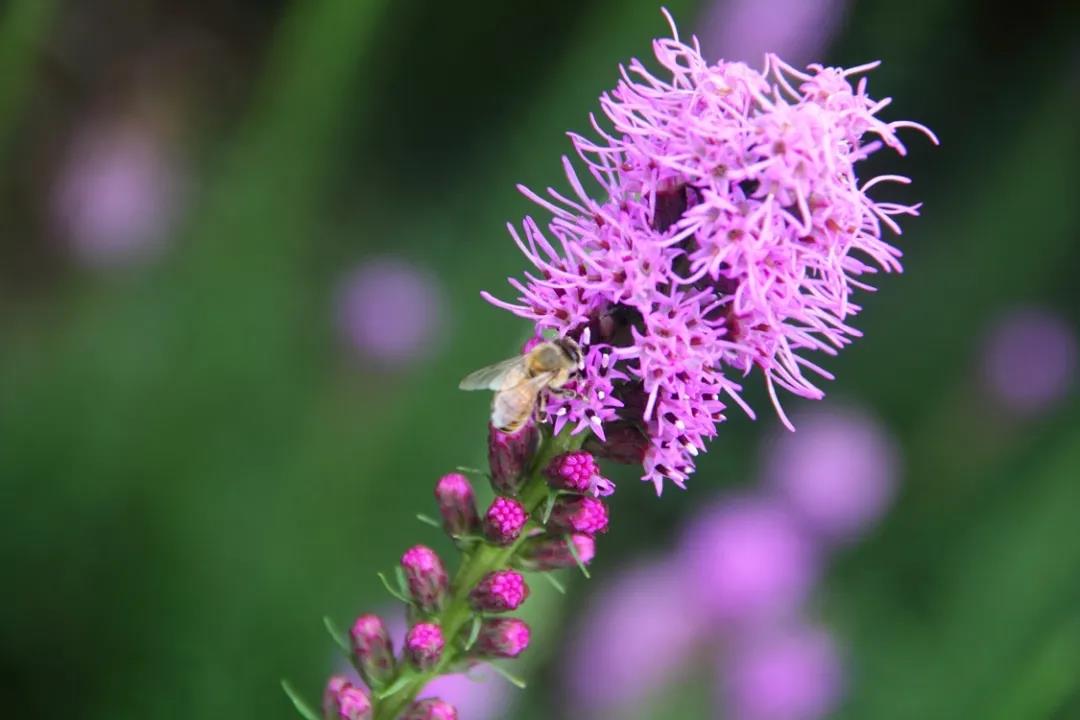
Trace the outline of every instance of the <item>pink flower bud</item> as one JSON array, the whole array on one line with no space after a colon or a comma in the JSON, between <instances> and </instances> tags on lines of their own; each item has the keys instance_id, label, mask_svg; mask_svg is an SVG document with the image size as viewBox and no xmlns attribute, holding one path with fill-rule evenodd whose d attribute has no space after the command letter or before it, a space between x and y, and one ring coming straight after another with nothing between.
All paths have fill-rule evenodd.
<instances>
[{"instance_id":1,"label":"pink flower bud","mask_svg":"<svg viewBox=\"0 0 1080 720\"><path fill-rule=\"evenodd\" d=\"M401 560L401 565L405 572L407 583L411 597L421 612L430 614L439 611L448 593L449 579L441 561L435 552L426 546L418 545L407 550Z\"/></svg>"},{"instance_id":2,"label":"pink flower bud","mask_svg":"<svg viewBox=\"0 0 1080 720\"><path fill-rule=\"evenodd\" d=\"M393 676L395 671L395 660L389 634L381 618L372 614L365 614L356 619L350 631L351 643L358 668L364 680L370 687L379 688L386 684Z\"/></svg>"},{"instance_id":3,"label":"pink flower bud","mask_svg":"<svg viewBox=\"0 0 1080 720\"><path fill-rule=\"evenodd\" d=\"M511 496L516 495L524 481L523 475L536 449L539 436L534 422L530 418L523 427L511 433L501 431L489 425L489 459L492 487L499 493Z\"/></svg>"},{"instance_id":4,"label":"pink flower bud","mask_svg":"<svg viewBox=\"0 0 1080 720\"><path fill-rule=\"evenodd\" d=\"M324 696L323 708L325 719L330 720L371 720L373 713L372 705L366 693L360 688L354 686L342 676L332 676L328 682Z\"/></svg>"},{"instance_id":5,"label":"pink flower bud","mask_svg":"<svg viewBox=\"0 0 1080 720\"><path fill-rule=\"evenodd\" d=\"M602 533L606 531L608 526L608 512L605 504L596 498L584 496L571 498L560 498L555 503L550 516L548 526L552 529L571 532L590 534Z\"/></svg>"},{"instance_id":6,"label":"pink flower bud","mask_svg":"<svg viewBox=\"0 0 1080 720\"><path fill-rule=\"evenodd\" d=\"M650 446L650 439L634 423L617 421L618 422L606 423L604 428L605 440L602 441L594 435L587 438L584 444L585 449L597 456L615 462L624 464L639 465L643 463L647 452Z\"/></svg>"},{"instance_id":7,"label":"pink flower bud","mask_svg":"<svg viewBox=\"0 0 1080 720\"><path fill-rule=\"evenodd\" d=\"M515 658L527 648L530 640L530 627L523 621L516 618L493 618L484 620L481 626L474 649L476 656L487 658Z\"/></svg>"},{"instance_id":8,"label":"pink flower bud","mask_svg":"<svg viewBox=\"0 0 1080 720\"><path fill-rule=\"evenodd\" d=\"M529 570L546 571L577 566L577 562L571 550L566 536L558 536L544 535L526 542L520 553L522 567ZM595 555L595 541L591 535L576 533L569 536L580 563L587 566Z\"/></svg>"},{"instance_id":9,"label":"pink flower bud","mask_svg":"<svg viewBox=\"0 0 1080 720\"><path fill-rule=\"evenodd\" d=\"M485 534L491 542L500 545L508 545L518 538L528 519L528 515L523 505L515 499L500 496L495 499L487 511L484 522Z\"/></svg>"},{"instance_id":10,"label":"pink flower bud","mask_svg":"<svg viewBox=\"0 0 1080 720\"><path fill-rule=\"evenodd\" d=\"M470 594L470 602L473 608L482 612L505 612L517 609L529 595L529 588L520 574L511 570L503 570L489 573L477 585Z\"/></svg>"},{"instance_id":11,"label":"pink flower bud","mask_svg":"<svg viewBox=\"0 0 1080 720\"><path fill-rule=\"evenodd\" d=\"M409 629L405 639L405 655L414 666L423 671L434 667L441 658L445 643L441 629L438 625L431 623L418 623Z\"/></svg>"},{"instance_id":12,"label":"pink flower bud","mask_svg":"<svg viewBox=\"0 0 1080 720\"><path fill-rule=\"evenodd\" d=\"M474 533L480 523L476 508L473 489L468 479L460 473L451 473L440 478L435 487L435 495L446 532L452 537Z\"/></svg>"},{"instance_id":13,"label":"pink flower bud","mask_svg":"<svg viewBox=\"0 0 1080 720\"><path fill-rule=\"evenodd\" d=\"M458 720L458 713L454 706L440 699L434 698L426 698L413 703L400 720Z\"/></svg>"},{"instance_id":14,"label":"pink flower bud","mask_svg":"<svg viewBox=\"0 0 1080 720\"><path fill-rule=\"evenodd\" d=\"M592 455L585 450L575 450L555 457L544 470L549 484L553 489L607 496L614 492L614 485L608 480L602 477Z\"/></svg>"}]
</instances>

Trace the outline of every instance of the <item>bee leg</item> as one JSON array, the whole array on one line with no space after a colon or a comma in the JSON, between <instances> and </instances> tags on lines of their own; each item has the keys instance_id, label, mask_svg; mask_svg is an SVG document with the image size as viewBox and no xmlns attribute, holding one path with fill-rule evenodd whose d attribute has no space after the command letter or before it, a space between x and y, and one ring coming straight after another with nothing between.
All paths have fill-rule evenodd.
<instances>
[{"instance_id":1,"label":"bee leg","mask_svg":"<svg viewBox=\"0 0 1080 720\"><path fill-rule=\"evenodd\" d=\"M549 388L549 391L563 398L572 399L582 398L581 394L574 390L566 388Z\"/></svg>"}]
</instances>

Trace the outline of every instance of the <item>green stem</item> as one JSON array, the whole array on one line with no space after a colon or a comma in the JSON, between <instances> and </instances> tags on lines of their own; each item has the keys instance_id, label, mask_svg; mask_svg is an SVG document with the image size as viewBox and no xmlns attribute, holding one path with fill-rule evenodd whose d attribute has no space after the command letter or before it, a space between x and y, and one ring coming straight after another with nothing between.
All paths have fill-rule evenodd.
<instances>
[{"instance_id":1,"label":"green stem","mask_svg":"<svg viewBox=\"0 0 1080 720\"><path fill-rule=\"evenodd\" d=\"M441 626L446 643L446 649L438 665L427 672L418 674L397 692L381 701L375 700L375 720L395 720L413 701L422 689L430 680L455 666L464 654L465 635L475 615L468 601L469 592L487 573L507 568L525 537L541 525L531 519L518 540L508 546L498 546L485 542L480 543L464 557L452 584L450 597L443 610L432 619ZM537 453L526 473L526 480L517 496L531 516L548 498L548 488L542 472L552 458L557 455L580 447L589 433L581 433L573 437L567 429L555 437L544 431Z\"/></svg>"}]
</instances>

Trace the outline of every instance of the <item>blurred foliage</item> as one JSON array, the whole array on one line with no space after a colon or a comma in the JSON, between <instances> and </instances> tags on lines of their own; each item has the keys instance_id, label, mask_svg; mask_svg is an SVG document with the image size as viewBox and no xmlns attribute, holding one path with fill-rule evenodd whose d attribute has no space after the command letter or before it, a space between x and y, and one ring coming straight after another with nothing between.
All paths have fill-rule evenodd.
<instances>
[{"instance_id":1,"label":"blurred foliage","mask_svg":"<svg viewBox=\"0 0 1080 720\"><path fill-rule=\"evenodd\" d=\"M0 641L0 671L8 678L5 711L16 718L291 717L276 682L286 675L312 696L335 661L320 622L386 604L373 573L392 565L408 543L442 541L412 517L431 508L431 481L453 465L482 463L485 399L454 390L462 373L511 352L527 329L477 298L522 264L502 225L529 211L513 184L557 184L567 128L582 128L620 60L648 54L648 39L667 30L654 3L616 0L449 4L428 2L150 3L10 1L0 14L0 329L0 558L9 575ZM1080 504L1080 407L1075 398L1053 416L1022 424L987 409L973 386L979 338L996 311L1019 301L1053 305L1078 321L1080 256L1077 13L1074 8L967 0L921 3L857 2L828 61L850 65L881 56L873 90L897 97L896 114L925 121L944 139L939 151L916 143L902 169L918 182L902 196L926 198L924 217L908 224L906 275L883 279L859 324L868 336L835 362L831 397L854 397L874 408L901 437L907 469L901 503L872 538L839 558L820 597L821 611L850 643L855 675L843 718L1035 718L1080 716L1080 552L1072 516ZM100 68L139 63L141 52L178 25L197 35L210 60L194 63L173 112L187 128L180 142L196 181L181 224L162 259L135 267L92 273L72 262L49 228L40 194L52 155L106 85ZM349 360L334 334L334 291L348 267L368 255L393 251L435 271L443 283L451 341L415 367L389 375ZM668 546L678 524L707 496L750 482L759 434L773 424L734 417L686 492L656 497L625 473L595 575L650 546ZM531 661L537 680L517 718L552 717L553 653L564 604L542 592L532 615L549 629ZM681 690L682 716L698 716L709 692ZM698 4L677 0L666 4L688 30ZM588 589L574 581L569 606Z\"/></svg>"}]
</instances>

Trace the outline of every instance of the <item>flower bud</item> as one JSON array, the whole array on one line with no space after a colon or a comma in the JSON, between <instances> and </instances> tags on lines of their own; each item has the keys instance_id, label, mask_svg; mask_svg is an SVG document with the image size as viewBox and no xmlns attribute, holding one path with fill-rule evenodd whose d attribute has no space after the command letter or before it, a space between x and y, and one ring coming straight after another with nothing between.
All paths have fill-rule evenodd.
<instances>
[{"instance_id":1,"label":"flower bud","mask_svg":"<svg viewBox=\"0 0 1080 720\"><path fill-rule=\"evenodd\" d=\"M475 610L483 612L505 612L517 609L529 595L529 588L520 574L511 570L489 572L470 593L470 603Z\"/></svg>"},{"instance_id":2,"label":"flower bud","mask_svg":"<svg viewBox=\"0 0 1080 720\"><path fill-rule=\"evenodd\" d=\"M585 450L575 450L557 456L549 463L544 472L548 479L548 485L557 490L565 490L584 494L589 493L602 496L610 495L614 490L614 485L608 480L602 477L592 455Z\"/></svg>"},{"instance_id":3,"label":"flower bud","mask_svg":"<svg viewBox=\"0 0 1080 720\"><path fill-rule=\"evenodd\" d=\"M608 525L608 512L605 504L596 498L584 496L569 498L559 498L553 506L548 525L552 529L559 531L592 534L606 532Z\"/></svg>"},{"instance_id":4,"label":"flower bud","mask_svg":"<svg viewBox=\"0 0 1080 720\"><path fill-rule=\"evenodd\" d=\"M404 570L409 591L412 599L421 612L429 614L436 612L442 607L448 592L449 578L440 559L434 551L424 545L417 545L406 551L401 560L401 565Z\"/></svg>"},{"instance_id":5,"label":"flower bud","mask_svg":"<svg viewBox=\"0 0 1080 720\"><path fill-rule=\"evenodd\" d=\"M515 658L527 648L530 640L530 627L523 621L516 618L490 618L482 622L473 651L477 657L488 658Z\"/></svg>"},{"instance_id":6,"label":"flower bud","mask_svg":"<svg viewBox=\"0 0 1080 720\"><path fill-rule=\"evenodd\" d=\"M365 614L356 619L350 631L351 643L357 666L365 682L372 688L381 688L393 677L395 670L394 654L388 632L381 618L372 614Z\"/></svg>"},{"instance_id":7,"label":"flower bud","mask_svg":"<svg viewBox=\"0 0 1080 720\"><path fill-rule=\"evenodd\" d=\"M528 515L523 505L515 499L500 496L495 498L485 515L484 528L486 537L492 542L499 545L508 545L518 538L528 519Z\"/></svg>"},{"instance_id":8,"label":"flower bud","mask_svg":"<svg viewBox=\"0 0 1080 720\"><path fill-rule=\"evenodd\" d=\"M591 535L576 533L569 536L557 536L545 535L526 541L520 553L521 566L527 570L545 571L577 566L578 559L584 565L589 565L595 554L595 541ZM576 560L568 542L573 542L573 549L577 556Z\"/></svg>"},{"instance_id":9,"label":"flower bud","mask_svg":"<svg viewBox=\"0 0 1080 720\"><path fill-rule=\"evenodd\" d=\"M428 670L437 664L442 655L445 643L441 629L438 625L431 623L418 623L409 629L405 639L404 655L417 668L422 671Z\"/></svg>"},{"instance_id":10,"label":"flower bud","mask_svg":"<svg viewBox=\"0 0 1080 720\"><path fill-rule=\"evenodd\" d=\"M516 495L524 481L523 475L536 449L539 437L535 423L530 419L519 430L512 432L502 432L489 424L489 442L488 451L492 485L496 492L511 496Z\"/></svg>"},{"instance_id":11,"label":"flower bud","mask_svg":"<svg viewBox=\"0 0 1080 720\"><path fill-rule=\"evenodd\" d=\"M438 698L426 698L413 703L400 720L458 720L458 713L454 706Z\"/></svg>"},{"instance_id":12,"label":"flower bud","mask_svg":"<svg viewBox=\"0 0 1080 720\"><path fill-rule=\"evenodd\" d=\"M584 444L584 448L598 457L624 464L639 465L643 463L646 453L650 446L650 441L647 435L638 428L634 423L616 421L604 424L605 440L602 441L594 435L587 438Z\"/></svg>"},{"instance_id":13,"label":"flower bud","mask_svg":"<svg viewBox=\"0 0 1080 720\"><path fill-rule=\"evenodd\" d=\"M323 708L325 720L371 720L373 713L372 705L366 693L360 688L354 686L342 676L332 676L328 682L324 696Z\"/></svg>"},{"instance_id":14,"label":"flower bud","mask_svg":"<svg viewBox=\"0 0 1080 720\"><path fill-rule=\"evenodd\" d=\"M473 489L468 479L460 473L450 473L440 478L435 487L435 494L444 528L451 538L476 532L479 522Z\"/></svg>"}]
</instances>

